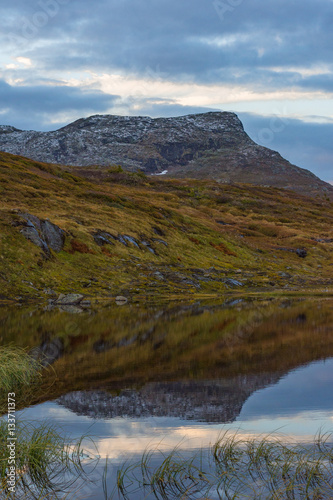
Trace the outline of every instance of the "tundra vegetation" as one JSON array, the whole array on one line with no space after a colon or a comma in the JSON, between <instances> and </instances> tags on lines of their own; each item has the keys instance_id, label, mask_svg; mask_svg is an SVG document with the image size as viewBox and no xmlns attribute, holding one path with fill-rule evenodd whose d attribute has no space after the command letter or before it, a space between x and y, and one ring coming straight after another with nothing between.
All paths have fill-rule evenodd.
<instances>
[{"instance_id":1,"label":"tundra vegetation","mask_svg":"<svg viewBox=\"0 0 333 500\"><path fill-rule=\"evenodd\" d=\"M175 180L122 171L118 168L63 167L41 163L0 152L0 231L1 239L0 262L1 299L45 299L55 294L75 292L93 297L111 297L122 295L134 297L211 295L240 290L245 291L322 291L330 289L333 271L332 240L333 205L326 197L308 198L287 190L238 184L220 184L214 181L181 179Z\"/></svg>"}]
</instances>

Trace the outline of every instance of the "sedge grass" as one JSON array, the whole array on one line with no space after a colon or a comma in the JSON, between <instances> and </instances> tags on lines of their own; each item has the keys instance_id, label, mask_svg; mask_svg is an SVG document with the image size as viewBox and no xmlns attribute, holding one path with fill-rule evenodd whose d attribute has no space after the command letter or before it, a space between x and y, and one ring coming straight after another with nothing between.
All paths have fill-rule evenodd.
<instances>
[{"instance_id":1,"label":"sedge grass","mask_svg":"<svg viewBox=\"0 0 333 500\"><path fill-rule=\"evenodd\" d=\"M81 458L83 452L82 445L83 437L75 443L71 443L66 437L52 425L45 423L36 425L25 421L17 420L15 430L15 458L16 480L15 493L10 492L7 481L9 452L7 447L8 441L8 424L6 419L0 419L0 499L56 499L59 492L71 490L80 477L84 475ZM39 361L35 360L23 349L13 346L0 347L0 414L6 413L8 405L8 394L12 394L18 406L28 405L37 383L40 379L42 366ZM63 493L60 498L64 498Z\"/></svg>"},{"instance_id":2,"label":"sedge grass","mask_svg":"<svg viewBox=\"0 0 333 500\"><path fill-rule=\"evenodd\" d=\"M21 405L28 401L37 382L41 376L41 367L40 363L29 355L26 350L15 346L0 346L0 416L7 410L8 393L15 393L16 402Z\"/></svg>"},{"instance_id":3,"label":"sedge grass","mask_svg":"<svg viewBox=\"0 0 333 500\"><path fill-rule=\"evenodd\" d=\"M0 486L0 498L13 499L25 499L64 498L64 491L74 492L80 479L88 480L82 462L82 456L87 456L83 453L82 438L72 444L64 435L52 425L47 423L37 424L27 422L19 423L16 428L16 491L14 495L7 489L8 453L6 444L8 433L6 421L0 421L0 477L2 488Z\"/></svg>"},{"instance_id":4,"label":"sedge grass","mask_svg":"<svg viewBox=\"0 0 333 500\"><path fill-rule=\"evenodd\" d=\"M218 499L229 500L246 499L257 500L261 499L270 500L327 500L333 497L333 447L330 434L318 435L311 444L285 444L282 439L269 437L245 440L234 434L227 432L207 451L195 454L189 458L176 449L166 455L161 452L146 451L140 462L123 466L118 472L117 486L120 497L125 499L152 498L167 500L176 499ZM104 497L108 500L115 497Z\"/></svg>"}]
</instances>

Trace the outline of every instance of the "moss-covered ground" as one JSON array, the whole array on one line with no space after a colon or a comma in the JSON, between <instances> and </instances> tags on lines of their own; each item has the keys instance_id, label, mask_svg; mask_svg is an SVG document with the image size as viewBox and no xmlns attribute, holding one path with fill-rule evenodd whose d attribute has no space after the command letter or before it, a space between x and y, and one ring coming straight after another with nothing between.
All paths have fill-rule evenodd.
<instances>
[{"instance_id":1,"label":"moss-covered ground","mask_svg":"<svg viewBox=\"0 0 333 500\"><path fill-rule=\"evenodd\" d=\"M330 291L333 277L332 234L333 206L329 200L307 198L288 190L246 185L229 185L208 181L166 179L124 172L119 168L71 168L45 164L0 152L0 293L2 299L47 299L51 289L55 294L77 292L93 297L113 297L121 294L131 297L221 294L232 290L251 291L292 291L316 290L322 292ZM26 239L15 224L21 213L28 213L43 219L48 219L66 232L64 249L47 260L38 247ZM116 237L120 234L131 236L139 242L139 248L133 244L117 242L99 247L92 235L97 231L106 231ZM306 250L306 257L300 257L296 250ZM143 240L154 250L155 255L144 245Z\"/></svg>"}]
</instances>

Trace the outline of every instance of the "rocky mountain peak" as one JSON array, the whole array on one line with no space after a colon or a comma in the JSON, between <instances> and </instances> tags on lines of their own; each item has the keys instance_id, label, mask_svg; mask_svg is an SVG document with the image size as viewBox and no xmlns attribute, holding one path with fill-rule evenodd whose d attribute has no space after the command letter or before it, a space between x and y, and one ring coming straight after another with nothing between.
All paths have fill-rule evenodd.
<instances>
[{"instance_id":1,"label":"rocky mountain peak","mask_svg":"<svg viewBox=\"0 0 333 500\"><path fill-rule=\"evenodd\" d=\"M0 150L10 153L22 155L35 160L72 166L87 166L91 165L108 166L117 164L130 171L140 170L148 174L164 174L174 177L209 178L224 183L238 182L292 189L306 195L315 196L325 194L333 198L333 186L322 181L310 172L291 164L275 151L258 145L247 135L237 115L230 112L209 112L169 118L152 118L145 116L96 115L80 119L55 131L47 132L22 131L9 126L0 126Z\"/></svg>"}]
</instances>

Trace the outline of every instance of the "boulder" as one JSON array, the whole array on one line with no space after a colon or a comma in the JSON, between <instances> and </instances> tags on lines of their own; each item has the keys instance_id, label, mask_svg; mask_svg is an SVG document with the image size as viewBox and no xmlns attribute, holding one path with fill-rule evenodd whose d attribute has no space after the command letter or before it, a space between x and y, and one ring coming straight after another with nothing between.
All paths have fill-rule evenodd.
<instances>
[{"instance_id":1,"label":"boulder","mask_svg":"<svg viewBox=\"0 0 333 500\"><path fill-rule=\"evenodd\" d=\"M23 236L37 246L42 249L46 256L50 257L50 252L48 247L46 243L40 236L38 232L34 226L31 222L27 222L27 226L20 230L20 231Z\"/></svg>"},{"instance_id":2,"label":"boulder","mask_svg":"<svg viewBox=\"0 0 333 500\"><path fill-rule=\"evenodd\" d=\"M60 252L63 249L65 240L65 235L64 231L54 224L48 220L44 220L46 221L41 221L41 231L47 245L50 248L56 252Z\"/></svg>"},{"instance_id":3,"label":"boulder","mask_svg":"<svg viewBox=\"0 0 333 500\"><path fill-rule=\"evenodd\" d=\"M307 255L307 250L303 248L304 249L300 249L300 248L296 250L296 254L301 258L305 258Z\"/></svg>"},{"instance_id":4,"label":"boulder","mask_svg":"<svg viewBox=\"0 0 333 500\"><path fill-rule=\"evenodd\" d=\"M83 295L79 294L70 294L64 295L66 294L60 294L58 298L55 302L56 305L60 305L64 306L71 305L76 305L80 304L84 297Z\"/></svg>"},{"instance_id":5,"label":"boulder","mask_svg":"<svg viewBox=\"0 0 333 500\"><path fill-rule=\"evenodd\" d=\"M126 297L122 296L117 296L115 299L117 305L123 305L127 303L128 301L128 299Z\"/></svg>"},{"instance_id":6,"label":"boulder","mask_svg":"<svg viewBox=\"0 0 333 500\"><path fill-rule=\"evenodd\" d=\"M59 252L63 249L65 241L65 232L47 219L45 220L39 219L38 217L28 213L23 213L19 215L24 221L13 224L15 225L25 226L20 231L25 237L27 239L37 246L42 249L48 259L51 255L50 248L56 252Z\"/></svg>"}]
</instances>

